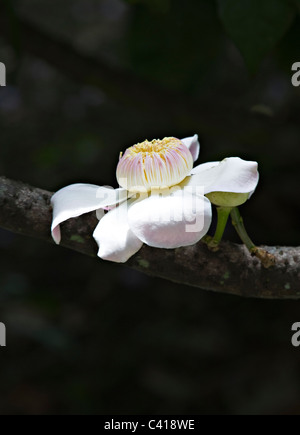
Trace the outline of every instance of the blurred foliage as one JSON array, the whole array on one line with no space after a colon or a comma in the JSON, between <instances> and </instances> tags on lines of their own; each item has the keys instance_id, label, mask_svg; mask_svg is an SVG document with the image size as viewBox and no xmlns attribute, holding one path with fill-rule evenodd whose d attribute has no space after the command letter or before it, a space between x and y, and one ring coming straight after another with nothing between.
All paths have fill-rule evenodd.
<instances>
[{"instance_id":1,"label":"blurred foliage","mask_svg":"<svg viewBox=\"0 0 300 435\"><path fill-rule=\"evenodd\" d=\"M166 13L169 11L171 4L172 0L124 0L129 3L133 5L138 4L142 4L146 5L149 9L151 9L156 12L162 13Z\"/></svg>"},{"instance_id":2,"label":"blurred foliage","mask_svg":"<svg viewBox=\"0 0 300 435\"><path fill-rule=\"evenodd\" d=\"M295 2L297 7L300 9L300 0L294 0L294 2Z\"/></svg>"},{"instance_id":3,"label":"blurred foliage","mask_svg":"<svg viewBox=\"0 0 300 435\"><path fill-rule=\"evenodd\" d=\"M279 60L281 68L287 73L290 73L291 69L291 65L297 61L298 61L300 57L299 52L300 28L300 14L298 14L295 19L292 25L284 37L278 44L278 49L276 55Z\"/></svg>"},{"instance_id":4,"label":"blurred foliage","mask_svg":"<svg viewBox=\"0 0 300 435\"><path fill-rule=\"evenodd\" d=\"M174 0L163 1L127 0L131 4L137 5L131 30L130 48L135 69L146 76L174 87L180 87L186 83L185 89L189 89L190 83L194 83L201 79L201 75L206 72L214 61L221 42L222 31L218 18L218 14L226 31L241 52L248 68L251 73L257 72L261 62L271 51L286 33L291 26L296 14L296 8L290 0L266 0L262 2L258 0L218 0L214 3L210 0L190 0L184 9L181 2ZM188 43L188 51L182 48Z\"/></svg>"},{"instance_id":5,"label":"blurred foliage","mask_svg":"<svg viewBox=\"0 0 300 435\"><path fill-rule=\"evenodd\" d=\"M215 61L221 42L221 30L218 23L214 3L209 0L190 0L188 7L182 7L182 2L173 0L168 3L168 7L163 11L148 7L143 4L136 6L131 24L129 36L129 48L134 70L148 78L174 88L192 92L206 72L215 65Z\"/></svg>"},{"instance_id":6,"label":"blurred foliage","mask_svg":"<svg viewBox=\"0 0 300 435\"><path fill-rule=\"evenodd\" d=\"M20 57L21 53L21 47L20 32L18 20L15 11L14 3L13 0L3 0L4 8L5 13L9 22L10 27L11 31L11 36L10 34L12 46L14 48L16 56Z\"/></svg>"},{"instance_id":7,"label":"blurred foliage","mask_svg":"<svg viewBox=\"0 0 300 435\"><path fill-rule=\"evenodd\" d=\"M296 9L289 0L218 0L220 17L228 33L241 51L247 65L251 72L256 72L260 63L266 54L270 52L286 32L289 28L296 14Z\"/></svg>"}]
</instances>

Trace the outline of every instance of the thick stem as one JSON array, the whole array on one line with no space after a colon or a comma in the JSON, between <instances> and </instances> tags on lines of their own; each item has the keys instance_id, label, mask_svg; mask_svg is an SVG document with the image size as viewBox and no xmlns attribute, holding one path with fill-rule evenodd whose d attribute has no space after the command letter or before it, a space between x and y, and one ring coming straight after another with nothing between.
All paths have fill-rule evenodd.
<instances>
[{"instance_id":1,"label":"thick stem","mask_svg":"<svg viewBox=\"0 0 300 435\"><path fill-rule=\"evenodd\" d=\"M239 209L236 207L231 210L231 214L232 222L239 236L250 252L256 247L252 240L250 238L245 228L243 219L240 214Z\"/></svg>"},{"instance_id":2,"label":"thick stem","mask_svg":"<svg viewBox=\"0 0 300 435\"><path fill-rule=\"evenodd\" d=\"M248 249L251 255L255 256L260 259L264 267L268 268L274 265L276 260L274 256L265 250L256 246L249 236L244 225L244 222L237 207L236 207L231 210L231 214L232 222L239 236Z\"/></svg>"},{"instance_id":3,"label":"thick stem","mask_svg":"<svg viewBox=\"0 0 300 435\"><path fill-rule=\"evenodd\" d=\"M217 209L218 218L216 231L214 237L209 241L208 246L211 250L217 250L220 243L222 239L228 220L230 214L232 209L231 207L224 207L218 206Z\"/></svg>"}]
</instances>

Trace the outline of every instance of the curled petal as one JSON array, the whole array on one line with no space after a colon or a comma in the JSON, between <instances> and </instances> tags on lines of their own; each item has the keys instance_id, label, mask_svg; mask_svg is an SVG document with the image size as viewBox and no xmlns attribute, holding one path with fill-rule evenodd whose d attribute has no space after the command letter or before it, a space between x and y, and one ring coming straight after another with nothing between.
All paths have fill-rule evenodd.
<instances>
[{"instance_id":1,"label":"curled petal","mask_svg":"<svg viewBox=\"0 0 300 435\"><path fill-rule=\"evenodd\" d=\"M73 184L62 189L55 193L51 198L51 202L53 209L53 218L51 230L54 241L59 244L61 239L59 225L63 222L67 220L98 209L113 205L125 200L127 197L127 191L124 189L116 189L87 184Z\"/></svg>"},{"instance_id":2,"label":"curled petal","mask_svg":"<svg viewBox=\"0 0 300 435\"><path fill-rule=\"evenodd\" d=\"M195 167L191 172L191 176L184 180L183 185L186 186L200 186L204 188L204 193L207 194L211 192L253 193L258 183L259 179L258 166L257 162L250 161L246 161L236 157L227 158L220 162L211 162Z\"/></svg>"},{"instance_id":3,"label":"curled petal","mask_svg":"<svg viewBox=\"0 0 300 435\"><path fill-rule=\"evenodd\" d=\"M60 243L61 239L61 235L60 226L58 225L52 229L52 237L55 243L58 244Z\"/></svg>"},{"instance_id":4,"label":"curled petal","mask_svg":"<svg viewBox=\"0 0 300 435\"><path fill-rule=\"evenodd\" d=\"M180 140L184 143L184 144L190 151L192 155L194 161L196 161L198 159L200 151L200 145L197 134L193 135L195 136L185 138Z\"/></svg>"},{"instance_id":5,"label":"curled petal","mask_svg":"<svg viewBox=\"0 0 300 435\"><path fill-rule=\"evenodd\" d=\"M93 236L99 247L98 256L102 259L121 263L125 262L141 248L143 244L131 230L128 224L128 202L124 202L107 213L101 220L95 230Z\"/></svg>"},{"instance_id":6,"label":"curled petal","mask_svg":"<svg viewBox=\"0 0 300 435\"><path fill-rule=\"evenodd\" d=\"M161 248L167 248L171 249L196 244L207 232L211 223L211 205L208 199L202 195L192 193L187 189L179 189L173 193L168 192L166 193L162 192L152 193L149 197L138 202L133 203L129 208L128 217L130 227L137 237L149 246Z\"/></svg>"}]
</instances>

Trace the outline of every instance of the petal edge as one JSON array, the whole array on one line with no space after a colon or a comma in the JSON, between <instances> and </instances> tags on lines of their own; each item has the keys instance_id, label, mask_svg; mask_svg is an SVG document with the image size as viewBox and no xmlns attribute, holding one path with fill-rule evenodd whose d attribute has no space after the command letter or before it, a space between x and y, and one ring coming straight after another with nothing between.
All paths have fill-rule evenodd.
<instances>
[{"instance_id":1,"label":"petal edge","mask_svg":"<svg viewBox=\"0 0 300 435\"><path fill-rule=\"evenodd\" d=\"M129 223L130 227L136 236L146 244L153 247L169 249L192 245L198 242L207 232L210 226L212 213L210 201L206 197L199 195L192 195L181 190L172 195L164 195L166 196L153 195L143 200L132 205L129 210L128 215Z\"/></svg>"},{"instance_id":2,"label":"petal edge","mask_svg":"<svg viewBox=\"0 0 300 435\"><path fill-rule=\"evenodd\" d=\"M192 155L194 162L198 159L200 151L200 145L197 134L196 134L193 136L182 139L181 140L185 146L189 149Z\"/></svg>"},{"instance_id":3,"label":"petal edge","mask_svg":"<svg viewBox=\"0 0 300 435\"><path fill-rule=\"evenodd\" d=\"M117 207L109 211L101 220L94 231L93 236L99 247L98 256L105 260L121 263L125 263L129 258L139 251L143 244L143 243L131 230L128 224L127 211L128 213L128 204L126 202L121 204Z\"/></svg>"},{"instance_id":4,"label":"petal edge","mask_svg":"<svg viewBox=\"0 0 300 435\"><path fill-rule=\"evenodd\" d=\"M74 184L61 189L54 194L51 199L51 203L53 208L53 218L51 228L52 236L55 242L58 244L60 243L60 234L59 225L63 222L67 220L98 209L105 206L114 205L127 198L127 192L123 189L116 189L88 184Z\"/></svg>"}]
</instances>

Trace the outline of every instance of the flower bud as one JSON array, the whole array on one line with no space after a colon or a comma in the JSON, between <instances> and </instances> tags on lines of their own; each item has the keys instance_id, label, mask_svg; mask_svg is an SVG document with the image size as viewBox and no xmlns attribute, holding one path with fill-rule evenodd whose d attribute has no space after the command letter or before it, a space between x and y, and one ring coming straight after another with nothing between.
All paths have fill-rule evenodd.
<instances>
[{"instance_id":1,"label":"flower bud","mask_svg":"<svg viewBox=\"0 0 300 435\"><path fill-rule=\"evenodd\" d=\"M221 192L212 192L210 193L205 195L210 201L213 204L217 206L228 207L236 207L240 205L241 205L247 201L249 197L249 193L241 193Z\"/></svg>"}]
</instances>

